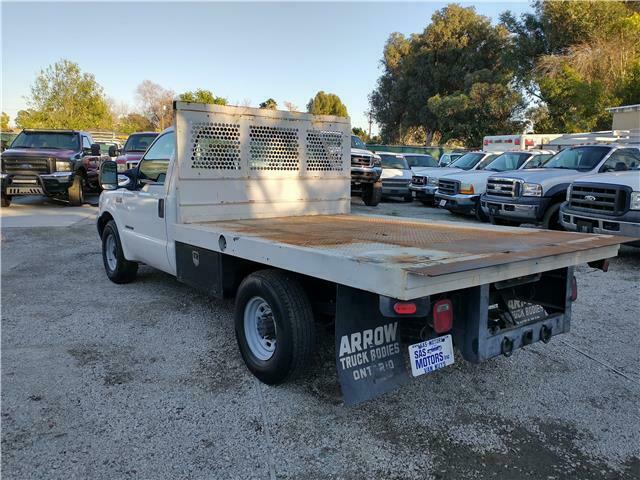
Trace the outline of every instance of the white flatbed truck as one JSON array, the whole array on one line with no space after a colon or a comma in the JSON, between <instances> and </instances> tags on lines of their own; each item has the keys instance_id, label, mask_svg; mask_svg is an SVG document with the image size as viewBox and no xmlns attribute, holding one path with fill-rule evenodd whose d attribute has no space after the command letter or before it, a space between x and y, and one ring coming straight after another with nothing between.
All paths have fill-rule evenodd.
<instances>
[{"instance_id":1,"label":"white flatbed truck","mask_svg":"<svg viewBox=\"0 0 640 480\"><path fill-rule=\"evenodd\" d=\"M355 404L391 390L408 381L410 370L416 376L454 363L454 344L466 361L478 363L568 331L576 290L573 265L613 258L625 237L488 226L473 226L399 218L350 214L350 122L344 118L267 110L175 102L175 126L160 134L135 169L120 175L114 162L105 162L101 170L102 192L97 222L106 274L116 284L134 281L139 263L150 265L218 298L236 297L235 330L240 351L249 370L264 383L278 384L312 364L317 320L327 318L335 322L336 366L346 404Z\"/></svg>"}]
</instances>

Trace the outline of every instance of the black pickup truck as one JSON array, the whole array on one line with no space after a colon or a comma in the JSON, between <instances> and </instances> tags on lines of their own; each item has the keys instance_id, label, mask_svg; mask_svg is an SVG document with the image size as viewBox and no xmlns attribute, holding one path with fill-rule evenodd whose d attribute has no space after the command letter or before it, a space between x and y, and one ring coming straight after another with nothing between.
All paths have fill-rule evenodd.
<instances>
[{"instance_id":1,"label":"black pickup truck","mask_svg":"<svg viewBox=\"0 0 640 480\"><path fill-rule=\"evenodd\" d=\"M2 207L8 207L14 195L44 195L65 200L70 204L75 206L84 204L84 191L94 190L99 191L98 173L101 163L110 157L101 155L99 145L93 142L91 136L87 132L72 130L37 130L25 129L13 141L10 147L1 154L1 191Z\"/></svg>"}]
</instances>

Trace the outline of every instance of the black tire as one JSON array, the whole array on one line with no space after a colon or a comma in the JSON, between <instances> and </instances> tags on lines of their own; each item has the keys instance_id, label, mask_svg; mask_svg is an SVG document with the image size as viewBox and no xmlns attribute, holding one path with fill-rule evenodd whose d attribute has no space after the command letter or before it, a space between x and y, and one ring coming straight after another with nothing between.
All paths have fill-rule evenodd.
<instances>
[{"instance_id":1,"label":"black tire","mask_svg":"<svg viewBox=\"0 0 640 480\"><path fill-rule=\"evenodd\" d=\"M560 222L559 215L561 203L557 203L550 206L545 213L543 217L542 224L543 228L551 230L564 230Z\"/></svg>"},{"instance_id":2,"label":"black tire","mask_svg":"<svg viewBox=\"0 0 640 480\"><path fill-rule=\"evenodd\" d=\"M476 219L484 223L489 222L489 218L488 216L483 210L481 206L480 201L479 200L478 202L475 209L475 215Z\"/></svg>"},{"instance_id":3,"label":"black tire","mask_svg":"<svg viewBox=\"0 0 640 480\"><path fill-rule=\"evenodd\" d=\"M490 216L489 218L489 222L493 225L504 226L517 226L521 225L519 223L501 219L495 218L494 216Z\"/></svg>"},{"instance_id":4,"label":"black tire","mask_svg":"<svg viewBox=\"0 0 640 480\"><path fill-rule=\"evenodd\" d=\"M79 206L83 205L84 201L84 183L85 183L83 175L80 173L76 173L72 184L68 190L68 197L70 205L75 206Z\"/></svg>"},{"instance_id":5,"label":"black tire","mask_svg":"<svg viewBox=\"0 0 640 480\"><path fill-rule=\"evenodd\" d=\"M102 255L104 267L107 275L110 280L117 284L123 284L132 282L136 277L138 269L138 263L127 260L124 255L116 224L112 219L106 225L102 234ZM115 268L111 268L107 256L107 244L111 235L115 243L115 258L116 256Z\"/></svg>"},{"instance_id":6,"label":"black tire","mask_svg":"<svg viewBox=\"0 0 640 480\"><path fill-rule=\"evenodd\" d=\"M413 202L413 196L410 192L409 194L405 195L403 199L405 203L409 203Z\"/></svg>"},{"instance_id":7,"label":"black tire","mask_svg":"<svg viewBox=\"0 0 640 480\"><path fill-rule=\"evenodd\" d=\"M424 199L420 199L421 203L426 206L430 206L430 207L434 206L434 201L425 199L423 198Z\"/></svg>"},{"instance_id":8,"label":"black tire","mask_svg":"<svg viewBox=\"0 0 640 480\"><path fill-rule=\"evenodd\" d=\"M362 184L362 198L365 205L370 206L377 206L380 202L382 198L382 186L381 182L376 182L372 184Z\"/></svg>"},{"instance_id":9,"label":"black tire","mask_svg":"<svg viewBox=\"0 0 640 480\"><path fill-rule=\"evenodd\" d=\"M12 196L2 193L1 196L1 207L5 207L5 208L10 206L12 198Z\"/></svg>"},{"instance_id":10,"label":"black tire","mask_svg":"<svg viewBox=\"0 0 640 480\"><path fill-rule=\"evenodd\" d=\"M277 270L262 270L253 273L243 280L238 290L235 305L235 332L241 355L248 369L263 383L274 385L279 384L303 371L311 363L315 344L315 328L311 304L305 292L298 282L285 272ZM262 298L271 309L272 319L275 324L275 349L270 358L263 360L254 354L249 346L245 330L245 310L250 301L258 297Z\"/></svg>"}]
</instances>

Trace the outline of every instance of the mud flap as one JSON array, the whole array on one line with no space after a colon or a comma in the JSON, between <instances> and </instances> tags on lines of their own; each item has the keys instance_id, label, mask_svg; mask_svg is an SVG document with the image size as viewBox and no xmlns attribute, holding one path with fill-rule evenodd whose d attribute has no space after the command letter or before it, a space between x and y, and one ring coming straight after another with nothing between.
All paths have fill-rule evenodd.
<instances>
[{"instance_id":1,"label":"mud flap","mask_svg":"<svg viewBox=\"0 0 640 480\"><path fill-rule=\"evenodd\" d=\"M409 381L400 343L399 318L384 318L380 312L379 295L345 286L337 285L335 336L336 366L345 404L351 406L371 399L400 387Z\"/></svg>"}]
</instances>

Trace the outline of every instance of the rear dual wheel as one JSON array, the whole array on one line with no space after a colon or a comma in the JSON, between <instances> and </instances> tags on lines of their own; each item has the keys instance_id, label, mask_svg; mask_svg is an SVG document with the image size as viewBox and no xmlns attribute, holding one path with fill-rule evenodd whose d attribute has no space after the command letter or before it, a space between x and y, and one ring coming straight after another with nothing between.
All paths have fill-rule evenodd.
<instances>
[{"instance_id":1,"label":"rear dual wheel","mask_svg":"<svg viewBox=\"0 0 640 480\"><path fill-rule=\"evenodd\" d=\"M300 373L311 363L315 341L315 328L310 301L300 284L287 272L276 270L261 270L253 273L243 280L238 290L235 308L235 329L237 342L244 361L249 370L261 381L268 384L278 384Z\"/></svg>"}]
</instances>

